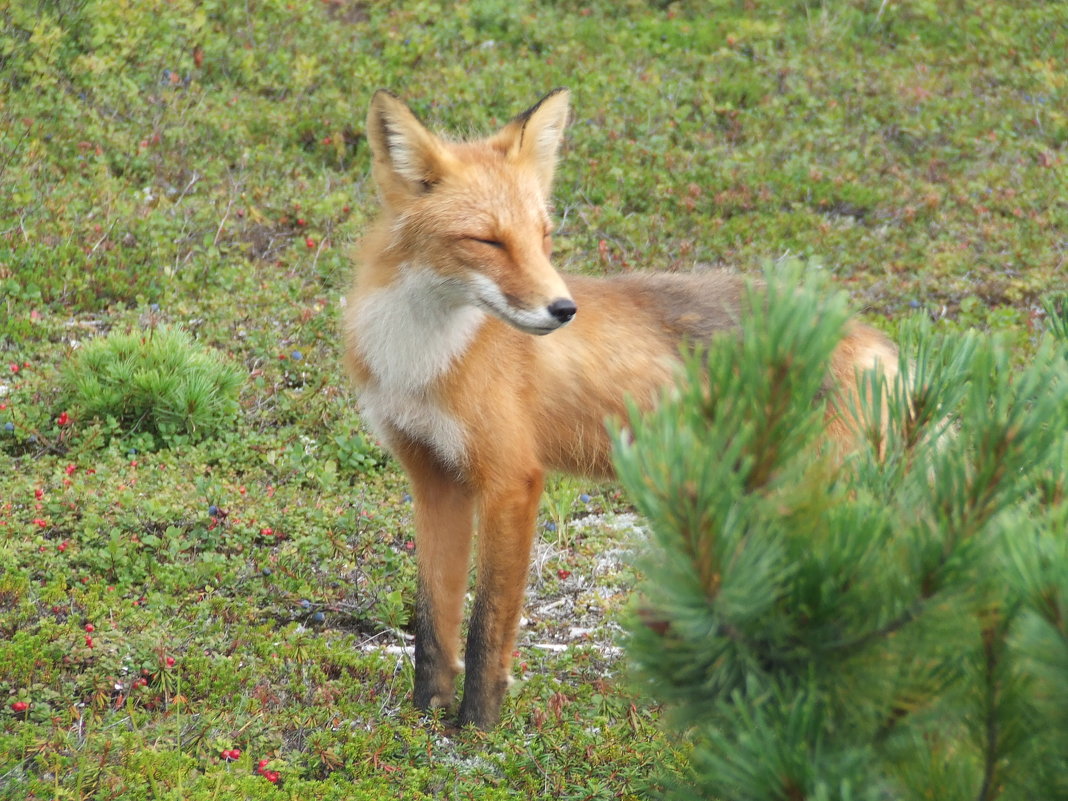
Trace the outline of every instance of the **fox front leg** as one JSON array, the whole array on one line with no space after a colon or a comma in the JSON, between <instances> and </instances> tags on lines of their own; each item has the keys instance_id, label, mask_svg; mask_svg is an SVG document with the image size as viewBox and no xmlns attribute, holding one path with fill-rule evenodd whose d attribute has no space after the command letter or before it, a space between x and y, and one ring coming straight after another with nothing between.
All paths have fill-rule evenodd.
<instances>
[{"instance_id":1,"label":"fox front leg","mask_svg":"<svg viewBox=\"0 0 1068 801\"><path fill-rule=\"evenodd\" d=\"M492 728L498 721L502 702L509 684L513 650L526 586L538 506L543 484L543 472L533 467L517 476L513 486L484 494L481 507L477 589L466 646L464 691L459 716L460 725L470 724L482 729Z\"/></svg>"},{"instance_id":2,"label":"fox front leg","mask_svg":"<svg viewBox=\"0 0 1068 801\"><path fill-rule=\"evenodd\" d=\"M440 465L432 453L416 445L397 450L411 480L415 519L418 575L418 590L415 620L415 675L413 699L415 706L423 710L451 706L455 693L455 678L462 668L458 653L473 529L474 494L447 469Z\"/></svg>"}]
</instances>

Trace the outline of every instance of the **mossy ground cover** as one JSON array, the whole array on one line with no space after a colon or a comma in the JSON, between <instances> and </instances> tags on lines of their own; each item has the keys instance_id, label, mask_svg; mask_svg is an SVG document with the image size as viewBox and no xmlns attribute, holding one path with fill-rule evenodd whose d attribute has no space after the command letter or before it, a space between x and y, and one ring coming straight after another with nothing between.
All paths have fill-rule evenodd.
<instances>
[{"instance_id":1,"label":"mossy ground cover","mask_svg":"<svg viewBox=\"0 0 1068 801\"><path fill-rule=\"evenodd\" d=\"M425 719L410 708L411 665L404 652L415 577L409 502L398 468L367 438L339 368L337 326L350 248L375 210L362 117L374 88L391 87L429 123L462 133L500 124L556 85L573 89L575 111L556 192L557 263L589 274L716 263L751 272L788 253L833 274L868 318L892 333L907 314L927 314L940 326L1002 332L1027 359L1045 293L1067 287L1068 7L1056 3L992 2L559 3L151 2L0 3L0 789L2 798L629 798L643 796L682 756L657 730L658 710L628 689L624 665L610 646L631 586L627 505L616 489L563 481L551 492L516 669L524 681L506 704L504 725L491 735L451 730L447 716ZM109 332L148 332L179 325L245 374L237 422L207 438L160 444L64 409L60 375L79 345Z\"/></svg>"}]
</instances>

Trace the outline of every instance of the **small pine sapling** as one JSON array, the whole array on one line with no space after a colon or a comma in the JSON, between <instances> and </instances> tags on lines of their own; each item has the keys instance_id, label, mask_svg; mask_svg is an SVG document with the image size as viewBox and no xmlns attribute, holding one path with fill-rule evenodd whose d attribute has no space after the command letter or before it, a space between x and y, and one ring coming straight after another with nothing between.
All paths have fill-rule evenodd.
<instances>
[{"instance_id":1,"label":"small pine sapling","mask_svg":"<svg viewBox=\"0 0 1068 801\"><path fill-rule=\"evenodd\" d=\"M634 415L615 443L618 474L653 529L643 584L627 647L647 691L668 707L667 725L693 745L690 777L671 797L733 799L1068 799L1068 398L1068 328L1063 305L1047 308L1053 322L1028 366L1016 370L996 337L936 336L929 323L904 326L900 377L890 387L875 373L863 377L858 419L881 421L859 432L859 447L848 456L828 453L820 435L827 398L820 391L830 353L845 321L843 301L772 279L766 294L754 296L740 336L720 338L688 362L687 383L649 416Z\"/></svg>"},{"instance_id":2,"label":"small pine sapling","mask_svg":"<svg viewBox=\"0 0 1068 801\"><path fill-rule=\"evenodd\" d=\"M60 373L61 395L64 407L72 409L76 420L100 419L111 436L146 435L153 447L167 446L182 441L194 441L217 434L233 423L238 410L238 394L244 381L244 373L211 349L199 344L186 332L178 328L162 326L150 330L130 332L115 332L89 342L76 352Z\"/></svg>"}]
</instances>

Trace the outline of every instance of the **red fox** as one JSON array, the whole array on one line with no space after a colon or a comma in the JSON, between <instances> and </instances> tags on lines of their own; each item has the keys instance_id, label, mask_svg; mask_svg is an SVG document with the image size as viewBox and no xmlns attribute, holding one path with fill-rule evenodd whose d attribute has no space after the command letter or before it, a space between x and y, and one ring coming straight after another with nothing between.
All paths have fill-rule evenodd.
<instances>
[{"instance_id":1,"label":"red fox","mask_svg":"<svg viewBox=\"0 0 1068 801\"><path fill-rule=\"evenodd\" d=\"M735 328L744 305L745 279L723 270L683 275L649 274L602 278L559 275L551 261L550 189L569 112L569 92L558 88L485 140L448 141L429 132L399 98L379 90L371 101L367 122L374 178L382 203L381 215L366 237L343 319L346 367L357 385L362 416L407 471L412 486L418 562L414 704L423 709L452 705L457 674L466 672L458 721L484 728L495 726L510 677L512 652L522 605L545 472L557 470L601 479L612 475L611 446L605 420L624 416L627 398L650 407L677 373L683 341L707 341L715 332ZM835 352L831 372L844 393L855 386L856 369L880 364L891 372L897 364L896 347L875 330L853 323ZM463 665L459 644L475 519L478 523L477 585ZM845 438L849 426L831 419L829 437Z\"/></svg>"}]
</instances>

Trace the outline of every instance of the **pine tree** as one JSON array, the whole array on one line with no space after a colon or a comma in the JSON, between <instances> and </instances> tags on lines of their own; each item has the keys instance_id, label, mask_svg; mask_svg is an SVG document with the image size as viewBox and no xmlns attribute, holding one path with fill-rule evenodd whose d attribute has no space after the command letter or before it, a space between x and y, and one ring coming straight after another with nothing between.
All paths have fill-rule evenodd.
<instances>
[{"instance_id":1,"label":"pine tree","mask_svg":"<svg viewBox=\"0 0 1068 801\"><path fill-rule=\"evenodd\" d=\"M161 447L214 435L231 425L239 409L238 396L244 380L243 372L218 352L200 344L182 328L160 326L146 331L114 332L91 341L75 352L60 372L60 394L63 407L72 409L78 419L104 421L108 437L139 435L144 446Z\"/></svg>"},{"instance_id":2,"label":"pine tree","mask_svg":"<svg viewBox=\"0 0 1068 801\"><path fill-rule=\"evenodd\" d=\"M861 433L863 446L843 461L827 453L820 436L826 402L820 390L828 359L847 316L842 298L772 280L766 293L754 294L740 337L725 337L689 359L686 383L652 415L634 415L615 443L619 476L654 531L627 648L647 691L667 708L667 725L692 746L692 776L667 794L678 799L921 799L1068 799L1068 302L1048 303L1051 326L1026 366L1013 366L1009 349L990 335L937 335L928 324L913 321L901 337L904 379L886 388L875 374L863 377L865 419L888 420Z\"/></svg>"}]
</instances>

